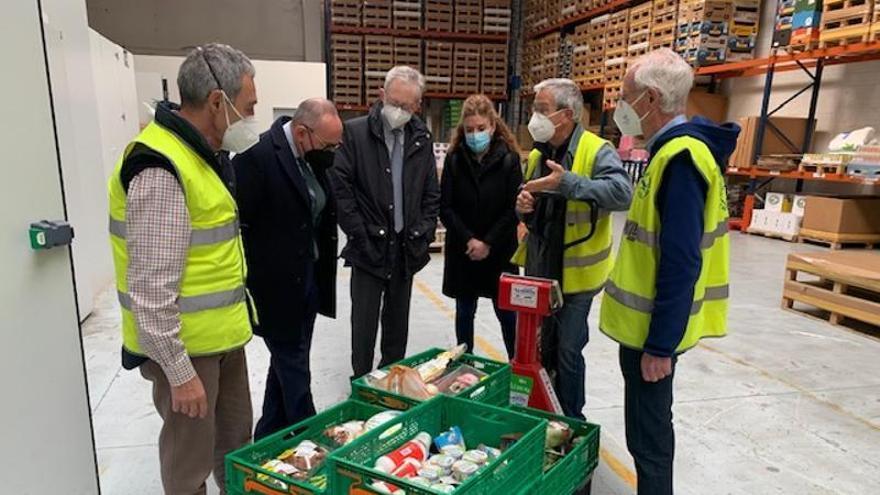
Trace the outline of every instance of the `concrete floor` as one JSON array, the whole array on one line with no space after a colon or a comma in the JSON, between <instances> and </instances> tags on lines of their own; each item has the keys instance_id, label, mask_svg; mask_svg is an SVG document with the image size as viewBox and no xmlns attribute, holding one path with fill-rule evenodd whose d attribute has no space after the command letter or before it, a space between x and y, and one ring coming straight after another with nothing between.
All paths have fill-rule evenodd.
<instances>
[{"instance_id":1,"label":"concrete floor","mask_svg":"<svg viewBox=\"0 0 880 495\"><path fill-rule=\"evenodd\" d=\"M706 342L680 359L676 381L675 421L677 433L676 492L680 494L867 494L880 492L880 340L779 310L785 255L792 251L821 249L735 233L732 238L730 334L727 338ZM150 402L149 386L138 373L122 370L119 363L120 342L118 308L111 290L103 295L96 311L86 322L83 329L102 492L108 495L161 494L156 443L160 422ZM624 444L622 380L617 362L617 346L596 329L599 300L595 302L590 319L592 341L586 351L588 367L586 416L602 426L601 461L593 482L595 495L634 494L635 479L632 463ZM339 270L339 320L318 319L312 355L314 396L319 411L349 395L349 270ZM454 344L453 302L441 295L442 257L436 254L430 265L417 277L413 293L410 353ZM490 304L482 303L478 315L477 353L498 357L503 347ZM258 337L248 347L254 410L259 415L268 360L266 348Z\"/></svg>"}]
</instances>

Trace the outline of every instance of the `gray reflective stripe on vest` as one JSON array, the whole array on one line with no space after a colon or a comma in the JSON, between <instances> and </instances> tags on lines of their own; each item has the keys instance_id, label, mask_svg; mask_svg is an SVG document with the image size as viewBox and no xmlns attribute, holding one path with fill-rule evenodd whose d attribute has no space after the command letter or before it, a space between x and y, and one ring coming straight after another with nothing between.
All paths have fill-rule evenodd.
<instances>
[{"instance_id":1,"label":"gray reflective stripe on vest","mask_svg":"<svg viewBox=\"0 0 880 495\"><path fill-rule=\"evenodd\" d=\"M626 291L617 286L614 282L609 280L605 288L605 292L616 300L621 304L631 309L645 313L651 313L653 309L653 299L644 297L634 293ZM693 315L699 313L705 301L711 301L724 300L729 297L729 285L706 287L703 299L693 302L690 314Z\"/></svg>"},{"instance_id":2,"label":"gray reflective stripe on vest","mask_svg":"<svg viewBox=\"0 0 880 495\"><path fill-rule=\"evenodd\" d=\"M177 301L180 313L194 313L200 311L221 308L231 306L245 301L246 297L246 291L244 285L231 290L195 296L179 297ZM132 302L129 294L122 292L118 292L118 297L121 305L124 309L132 311Z\"/></svg>"},{"instance_id":3,"label":"gray reflective stripe on vest","mask_svg":"<svg viewBox=\"0 0 880 495\"><path fill-rule=\"evenodd\" d=\"M645 229L632 220L628 220L624 226L623 235L629 240L640 243L652 248L659 247L659 234L656 232L652 232ZM712 231L703 233L701 241L701 249L707 249L711 247L715 241L728 233L728 221L724 218Z\"/></svg>"},{"instance_id":4,"label":"gray reflective stripe on vest","mask_svg":"<svg viewBox=\"0 0 880 495\"><path fill-rule=\"evenodd\" d=\"M569 224L583 223L589 225L591 220L590 211L568 211L566 214L566 222ZM601 220L609 216L610 216L610 212L606 210L600 210L598 217L599 220Z\"/></svg>"},{"instance_id":5,"label":"gray reflective stripe on vest","mask_svg":"<svg viewBox=\"0 0 880 495\"><path fill-rule=\"evenodd\" d=\"M723 218L713 230L704 234L701 243L701 249L707 249L711 247L717 239L722 237L728 233L728 220Z\"/></svg>"},{"instance_id":6,"label":"gray reflective stripe on vest","mask_svg":"<svg viewBox=\"0 0 880 495\"><path fill-rule=\"evenodd\" d=\"M191 233L190 246L195 246L215 244L235 239L239 233L239 225L237 221L234 221L221 226L207 229L193 229ZM113 235L120 238L126 239L127 229L125 222L116 220L111 217L109 224L109 232Z\"/></svg>"},{"instance_id":7,"label":"gray reflective stripe on vest","mask_svg":"<svg viewBox=\"0 0 880 495\"><path fill-rule=\"evenodd\" d=\"M613 248L610 245L607 249L591 255L583 256L564 256L563 268L577 268L591 266L599 263L609 258Z\"/></svg>"}]
</instances>

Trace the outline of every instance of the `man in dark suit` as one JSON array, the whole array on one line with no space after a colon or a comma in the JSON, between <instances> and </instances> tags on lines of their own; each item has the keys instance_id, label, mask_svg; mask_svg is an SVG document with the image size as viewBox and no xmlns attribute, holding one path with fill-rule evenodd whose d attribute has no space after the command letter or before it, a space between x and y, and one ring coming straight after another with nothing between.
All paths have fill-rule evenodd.
<instances>
[{"instance_id":1,"label":"man in dark suit","mask_svg":"<svg viewBox=\"0 0 880 495\"><path fill-rule=\"evenodd\" d=\"M334 104L324 98L314 98L302 102L292 118L282 117L275 121L269 131L261 135L259 143L233 159L237 182L236 188L248 269L247 286L252 296L257 314L254 332L263 337L271 355L262 414L253 436L258 439L315 414L310 385L310 349L316 314L335 317L335 285L338 241L335 203L327 177L327 170L334 162L334 153L341 143L343 127Z\"/></svg>"}]
</instances>

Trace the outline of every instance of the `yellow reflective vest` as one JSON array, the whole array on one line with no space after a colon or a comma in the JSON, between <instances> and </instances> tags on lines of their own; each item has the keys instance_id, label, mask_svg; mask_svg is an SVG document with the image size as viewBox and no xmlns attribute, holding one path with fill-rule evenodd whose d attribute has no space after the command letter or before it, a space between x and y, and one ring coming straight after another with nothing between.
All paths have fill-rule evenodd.
<instances>
[{"instance_id":1,"label":"yellow reflective vest","mask_svg":"<svg viewBox=\"0 0 880 495\"><path fill-rule=\"evenodd\" d=\"M561 282L563 293L568 294L600 291L607 279L613 263L612 256L612 221L608 212L600 212L594 234L590 240L576 244L566 249L563 256L563 278ZM589 204L581 201L566 201L566 224L564 230L564 241L566 245L583 238L589 234L591 225L591 213ZM591 177L596 156L600 148L608 142L585 130L581 135L572 163L571 172L581 177ZM530 153L524 177L526 181L538 178L541 153L535 149ZM511 262L521 266L526 266L527 235L521 242Z\"/></svg>"},{"instance_id":2,"label":"yellow reflective vest","mask_svg":"<svg viewBox=\"0 0 880 495\"><path fill-rule=\"evenodd\" d=\"M137 324L134 317L127 282L129 258L126 242L126 194L120 175L123 163L136 142L140 143L163 155L173 164L183 190L192 230L191 238L177 302L180 313L180 337L189 355L194 356L216 354L242 347L252 336L245 285L246 269L235 201L220 178L206 161L182 139L154 121L147 126L126 149L109 181L110 236L116 276L116 285L122 311L123 346L132 354L144 356L138 340Z\"/></svg>"},{"instance_id":3,"label":"yellow reflective vest","mask_svg":"<svg viewBox=\"0 0 880 495\"><path fill-rule=\"evenodd\" d=\"M687 152L708 186L704 214L704 231L701 244L702 268L695 287L692 307L686 330L675 352L682 352L695 346L701 338L725 336L727 330L729 262L728 214L726 188L724 178L711 152L703 142L688 136L673 138L662 146L651 160L637 188L624 230L616 263L610 276L601 305L600 324L601 331L624 346L641 350L648 336L656 290L658 262L660 258L659 237L662 227L656 205L656 200L665 168L671 159L680 153Z\"/></svg>"}]
</instances>

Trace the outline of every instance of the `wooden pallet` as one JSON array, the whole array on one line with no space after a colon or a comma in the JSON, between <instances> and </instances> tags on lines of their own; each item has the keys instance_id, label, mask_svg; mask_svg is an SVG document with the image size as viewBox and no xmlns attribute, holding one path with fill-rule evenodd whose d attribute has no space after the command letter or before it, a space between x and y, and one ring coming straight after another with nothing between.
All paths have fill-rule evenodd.
<instances>
[{"instance_id":1,"label":"wooden pallet","mask_svg":"<svg viewBox=\"0 0 880 495\"><path fill-rule=\"evenodd\" d=\"M483 15L482 4L480 0L455 0L455 7L454 28L456 32L465 33L473 33L478 34L482 32L482 19Z\"/></svg>"},{"instance_id":2,"label":"wooden pallet","mask_svg":"<svg viewBox=\"0 0 880 495\"><path fill-rule=\"evenodd\" d=\"M799 236L799 242L808 242L820 244L828 246L832 249L837 250L841 249L847 246L858 246L869 250L880 244L880 234L851 234L831 232L826 232L801 228Z\"/></svg>"},{"instance_id":3,"label":"wooden pallet","mask_svg":"<svg viewBox=\"0 0 880 495\"><path fill-rule=\"evenodd\" d=\"M454 0L426 0L425 5L425 30L430 31L451 32L453 28L454 12Z\"/></svg>"},{"instance_id":4,"label":"wooden pallet","mask_svg":"<svg viewBox=\"0 0 880 495\"><path fill-rule=\"evenodd\" d=\"M507 73L508 53L506 44L494 43L486 43L482 44L480 88L482 93L496 95L506 94L507 90Z\"/></svg>"},{"instance_id":5,"label":"wooden pallet","mask_svg":"<svg viewBox=\"0 0 880 495\"><path fill-rule=\"evenodd\" d=\"M394 66L394 38L390 36L384 36L366 35L364 38L364 63L367 70L387 70Z\"/></svg>"},{"instance_id":6,"label":"wooden pallet","mask_svg":"<svg viewBox=\"0 0 880 495\"><path fill-rule=\"evenodd\" d=\"M647 2L630 8L629 15L629 24L632 25L643 23L650 23L652 19L653 6L652 2Z\"/></svg>"},{"instance_id":7,"label":"wooden pallet","mask_svg":"<svg viewBox=\"0 0 880 495\"><path fill-rule=\"evenodd\" d=\"M861 7L868 10L872 7L871 0L824 0L822 3L823 19L825 18L825 14L845 10Z\"/></svg>"},{"instance_id":8,"label":"wooden pallet","mask_svg":"<svg viewBox=\"0 0 880 495\"><path fill-rule=\"evenodd\" d=\"M857 26L852 28L843 30L834 30L838 32L827 32L823 31L820 36L819 47L821 49L841 46L845 47L852 44L863 43L868 41L870 37L869 29Z\"/></svg>"},{"instance_id":9,"label":"wooden pallet","mask_svg":"<svg viewBox=\"0 0 880 495\"><path fill-rule=\"evenodd\" d=\"M798 171L803 172L810 172L822 174L845 174L847 164L841 162L835 163L809 163L801 162L798 166Z\"/></svg>"},{"instance_id":10,"label":"wooden pallet","mask_svg":"<svg viewBox=\"0 0 880 495\"><path fill-rule=\"evenodd\" d=\"M873 331L880 330L880 274L873 268L880 266L880 255L872 253L838 253L816 254L799 253L788 255L782 301L782 308L813 317L811 313L795 307L795 304L804 305L824 311L822 319L836 325L842 323L846 318L873 325Z\"/></svg>"},{"instance_id":11,"label":"wooden pallet","mask_svg":"<svg viewBox=\"0 0 880 495\"><path fill-rule=\"evenodd\" d=\"M453 72L452 91L456 93L474 93L479 92L480 86L480 74L482 47L479 43L455 43L453 67Z\"/></svg>"},{"instance_id":12,"label":"wooden pallet","mask_svg":"<svg viewBox=\"0 0 880 495\"><path fill-rule=\"evenodd\" d=\"M341 77L335 77L333 83L333 98L336 103L355 105L359 105L363 103L363 98L362 83L360 79L349 79Z\"/></svg>"},{"instance_id":13,"label":"wooden pallet","mask_svg":"<svg viewBox=\"0 0 880 495\"><path fill-rule=\"evenodd\" d=\"M798 235L791 235L779 232L762 229L753 227L749 227L749 228L743 232L750 234L760 235L765 237L784 240L788 242L798 242Z\"/></svg>"}]
</instances>

